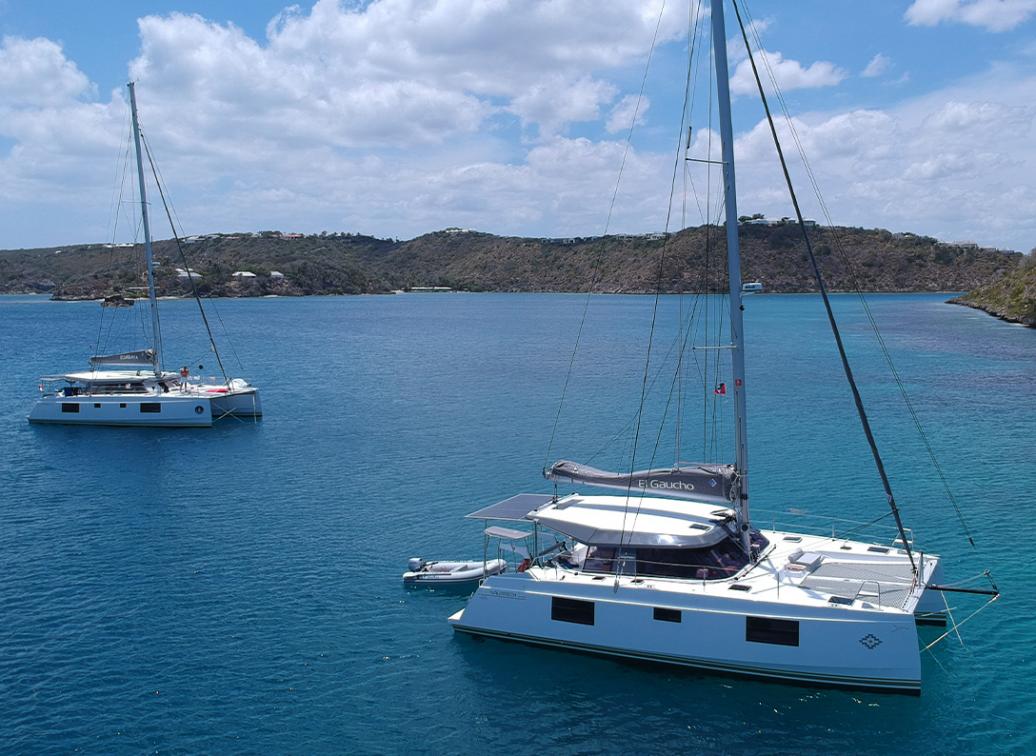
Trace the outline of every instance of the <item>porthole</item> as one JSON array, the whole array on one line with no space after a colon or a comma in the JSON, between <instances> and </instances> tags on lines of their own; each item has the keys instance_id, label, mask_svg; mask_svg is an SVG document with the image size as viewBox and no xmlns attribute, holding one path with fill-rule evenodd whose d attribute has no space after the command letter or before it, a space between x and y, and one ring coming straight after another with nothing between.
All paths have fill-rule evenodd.
<instances>
[{"instance_id":1,"label":"porthole","mask_svg":"<svg viewBox=\"0 0 1036 756\"><path fill-rule=\"evenodd\" d=\"M195 410L196 414L203 414L204 412L204 407L201 405L196 405Z\"/></svg>"}]
</instances>

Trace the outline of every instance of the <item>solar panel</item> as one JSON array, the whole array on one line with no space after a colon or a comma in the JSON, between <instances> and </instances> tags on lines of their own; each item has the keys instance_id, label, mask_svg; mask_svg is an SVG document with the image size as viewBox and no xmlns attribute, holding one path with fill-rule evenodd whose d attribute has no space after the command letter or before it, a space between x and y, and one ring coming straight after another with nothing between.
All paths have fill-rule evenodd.
<instances>
[{"instance_id":1,"label":"solar panel","mask_svg":"<svg viewBox=\"0 0 1036 756\"><path fill-rule=\"evenodd\" d=\"M553 501L554 497L549 494L535 494L523 493L511 497L466 515L467 518L489 520L506 520L517 521L525 519L525 515L543 505Z\"/></svg>"}]
</instances>

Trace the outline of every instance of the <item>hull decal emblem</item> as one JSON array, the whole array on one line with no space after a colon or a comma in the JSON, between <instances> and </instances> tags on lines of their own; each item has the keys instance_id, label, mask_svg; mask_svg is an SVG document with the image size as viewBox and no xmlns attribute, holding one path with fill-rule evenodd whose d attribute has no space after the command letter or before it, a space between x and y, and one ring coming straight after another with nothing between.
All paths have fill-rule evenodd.
<instances>
[{"instance_id":1,"label":"hull decal emblem","mask_svg":"<svg viewBox=\"0 0 1036 756\"><path fill-rule=\"evenodd\" d=\"M875 635L869 633L858 641L867 648L872 650L883 642Z\"/></svg>"}]
</instances>

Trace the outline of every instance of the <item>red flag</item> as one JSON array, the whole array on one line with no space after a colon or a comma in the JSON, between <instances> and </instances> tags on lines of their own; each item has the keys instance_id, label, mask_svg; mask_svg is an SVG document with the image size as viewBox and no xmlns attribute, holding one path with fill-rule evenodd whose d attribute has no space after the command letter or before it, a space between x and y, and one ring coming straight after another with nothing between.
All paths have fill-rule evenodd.
<instances>
[{"instance_id":1,"label":"red flag","mask_svg":"<svg viewBox=\"0 0 1036 756\"><path fill-rule=\"evenodd\" d=\"M716 395L726 395L726 383L721 383L713 390Z\"/></svg>"}]
</instances>

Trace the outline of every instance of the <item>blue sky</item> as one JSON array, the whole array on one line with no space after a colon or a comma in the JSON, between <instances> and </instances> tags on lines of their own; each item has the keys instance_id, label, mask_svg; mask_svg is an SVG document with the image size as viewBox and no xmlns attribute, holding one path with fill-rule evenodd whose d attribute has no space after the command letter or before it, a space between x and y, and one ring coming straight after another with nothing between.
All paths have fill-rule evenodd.
<instances>
[{"instance_id":1,"label":"blue sky","mask_svg":"<svg viewBox=\"0 0 1036 756\"><path fill-rule=\"evenodd\" d=\"M196 2L0 2L0 248L105 240L111 233L113 182L126 134L125 80L138 78L141 117L187 232L272 228L307 231L343 230L406 238L451 224L513 234L563 236L601 233L661 2L382 0L370 3ZM863 3L852 0L751 0L747 4L835 223L893 228L1023 250L1036 246L1036 170L1036 0L910 0ZM668 0L610 230L634 232L658 230L665 220L687 61L687 19L699 0ZM784 215L790 211L751 89L736 44L732 49L740 211ZM705 68L694 80L694 153L701 155L708 140ZM688 206L704 201L704 168L676 185L694 185ZM807 196L807 212L820 216L818 203ZM728 3L728 37L735 37Z\"/></svg>"}]
</instances>

